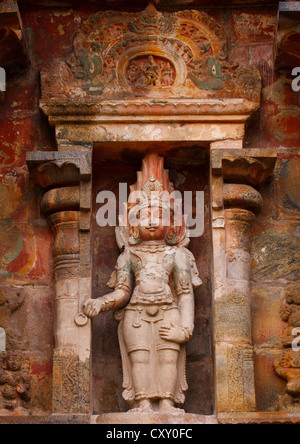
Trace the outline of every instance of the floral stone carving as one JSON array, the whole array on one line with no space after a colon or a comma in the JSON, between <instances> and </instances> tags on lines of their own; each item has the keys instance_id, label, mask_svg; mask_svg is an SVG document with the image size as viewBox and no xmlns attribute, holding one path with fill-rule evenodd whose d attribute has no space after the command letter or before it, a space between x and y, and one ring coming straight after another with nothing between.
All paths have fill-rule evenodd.
<instances>
[{"instance_id":1,"label":"floral stone carving","mask_svg":"<svg viewBox=\"0 0 300 444\"><path fill-rule=\"evenodd\" d=\"M128 13L112 11L99 12L85 21L76 33L73 56L66 62L57 61L45 67L42 72L42 83L43 99L47 101L57 98L75 98L92 100L98 97L118 99L143 96L169 97L215 97L243 98L260 103L261 79L256 68L240 66L229 60L226 34L220 25L205 13L192 10L169 13L159 13L151 3L143 13Z\"/></svg>"},{"instance_id":2,"label":"floral stone carving","mask_svg":"<svg viewBox=\"0 0 300 444\"><path fill-rule=\"evenodd\" d=\"M114 314L119 323L119 340L122 358L124 382L124 398L135 411L149 412L153 411L168 412L178 411L174 405L184 403L185 399L184 393L187 389L185 366L186 360L185 344L191 339L194 328L194 294L193 289L199 287L201 283L193 254L186 248L189 242L186 236L185 227L176 223L172 202L168 204L164 199L165 192L171 192L174 188L169 181L168 172L163 169L163 158L156 155L149 155L144 159L142 171L138 173L138 183L131 188L131 192L138 192L140 197L138 203L128 205L124 219L127 223L117 229L117 241L122 253L119 258L116 269L108 285L114 288L114 292L98 299L86 301L84 313L91 318L105 311L122 309ZM138 224L134 224L131 218L134 213L137 217ZM170 213L169 224L164 223Z\"/></svg>"}]
</instances>

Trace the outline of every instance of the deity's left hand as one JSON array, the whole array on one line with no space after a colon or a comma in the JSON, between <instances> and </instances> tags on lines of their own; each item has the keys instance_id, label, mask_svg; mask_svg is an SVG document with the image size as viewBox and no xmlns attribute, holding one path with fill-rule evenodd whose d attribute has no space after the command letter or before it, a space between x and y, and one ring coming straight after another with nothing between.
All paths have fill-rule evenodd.
<instances>
[{"instance_id":1,"label":"deity's left hand","mask_svg":"<svg viewBox=\"0 0 300 444\"><path fill-rule=\"evenodd\" d=\"M159 331L161 338L168 341L173 342L180 344L182 344L186 342L186 336L183 329L180 327L175 325L173 321L169 326L166 325L161 327Z\"/></svg>"}]
</instances>

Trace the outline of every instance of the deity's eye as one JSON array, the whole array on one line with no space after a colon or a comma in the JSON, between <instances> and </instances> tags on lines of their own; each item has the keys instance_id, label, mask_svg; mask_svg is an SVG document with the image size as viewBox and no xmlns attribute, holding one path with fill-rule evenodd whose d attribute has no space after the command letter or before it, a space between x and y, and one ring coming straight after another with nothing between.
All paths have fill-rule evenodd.
<instances>
[{"instance_id":1,"label":"deity's eye","mask_svg":"<svg viewBox=\"0 0 300 444\"><path fill-rule=\"evenodd\" d=\"M150 212L150 216L155 217L153 218L158 218L159 216L159 212L156 210L152 210L154 211Z\"/></svg>"},{"instance_id":2,"label":"deity's eye","mask_svg":"<svg viewBox=\"0 0 300 444\"><path fill-rule=\"evenodd\" d=\"M160 220L163 216L163 212L161 208L155 208L151 211L150 211L149 215L153 217L154 218L160 218Z\"/></svg>"},{"instance_id":3,"label":"deity's eye","mask_svg":"<svg viewBox=\"0 0 300 444\"><path fill-rule=\"evenodd\" d=\"M141 221L147 220L151 214L150 215L147 213L145 212L143 212L139 214L138 219Z\"/></svg>"}]
</instances>

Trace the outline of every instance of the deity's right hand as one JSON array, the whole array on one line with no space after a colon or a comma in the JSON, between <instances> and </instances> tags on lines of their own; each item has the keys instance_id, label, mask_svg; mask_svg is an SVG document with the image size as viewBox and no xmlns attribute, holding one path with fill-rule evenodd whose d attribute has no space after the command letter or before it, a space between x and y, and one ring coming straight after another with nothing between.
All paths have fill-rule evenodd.
<instances>
[{"instance_id":1,"label":"deity's right hand","mask_svg":"<svg viewBox=\"0 0 300 444\"><path fill-rule=\"evenodd\" d=\"M105 296L101 297L97 299L89 299L84 305L83 311L86 316L90 318L96 317L100 312L104 312L118 309L124 306L128 301L130 297L128 293L123 290L117 290Z\"/></svg>"},{"instance_id":2,"label":"deity's right hand","mask_svg":"<svg viewBox=\"0 0 300 444\"><path fill-rule=\"evenodd\" d=\"M92 318L96 317L101 311L103 306L103 302L99 299L89 299L84 305L84 313L87 317Z\"/></svg>"}]
</instances>

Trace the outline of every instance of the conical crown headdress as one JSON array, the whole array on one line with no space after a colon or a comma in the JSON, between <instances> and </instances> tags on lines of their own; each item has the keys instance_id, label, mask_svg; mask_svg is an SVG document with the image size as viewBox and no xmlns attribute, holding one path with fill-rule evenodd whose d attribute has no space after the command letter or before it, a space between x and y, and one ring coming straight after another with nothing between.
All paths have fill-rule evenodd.
<instances>
[{"instance_id":1,"label":"conical crown headdress","mask_svg":"<svg viewBox=\"0 0 300 444\"><path fill-rule=\"evenodd\" d=\"M186 228L184 218L180 215L174 213L174 200L172 194L174 191L174 185L170 182L169 175L169 171L164 169L164 158L154 154L149 154L144 158L141 171L137 171L137 182L130 187L131 194L123 215L120 219L120 224L124 227L118 227L116 233L118 244L121 249L130 244L130 233L132 229L129 216L130 212L135 211L140 211L145 208L150 207L160 207L165 211L169 211L170 217L170 223L166 240L169 244L186 246L190 242L186 238Z\"/></svg>"}]
</instances>

